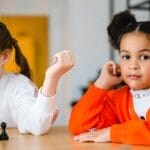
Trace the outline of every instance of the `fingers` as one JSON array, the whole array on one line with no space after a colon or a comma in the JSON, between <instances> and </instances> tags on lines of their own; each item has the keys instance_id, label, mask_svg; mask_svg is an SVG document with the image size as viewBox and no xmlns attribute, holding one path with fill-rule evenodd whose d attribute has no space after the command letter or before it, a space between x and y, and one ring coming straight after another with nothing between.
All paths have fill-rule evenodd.
<instances>
[{"instance_id":1,"label":"fingers","mask_svg":"<svg viewBox=\"0 0 150 150\"><path fill-rule=\"evenodd\" d=\"M75 64L75 61L74 56L72 51L68 50L63 50L65 51L61 51L55 54L54 59L53 58L54 63L50 68L48 71L50 72L54 72L52 73L55 74L60 77L61 76L66 72L72 68Z\"/></svg>"},{"instance_id":2,"label":"fingers","mask_svg":"<svg viewBox=\"0 0 150 150\"><path fill-rule=\"evenodd\" d=\"M84 137L82 138L81 138L78 140L76 141L83 142L96 142L95 137Z\"/></svg>"},{"instance_id":3,"label":"fingers","mask_svg":"<svg viewBox=\"0 0 150 150\"><path fill-rule=\"evenodd\" d=\"M55 54L54 59L54 63L59 63L65 66L70 66L70 67L74 66L75 62L74 56L72 51L67 50L63 50L65 51L62 51L58 53Z\"/></svg>"},{"instance_id":4,"label":"fingers","mask_svg":"<svg viewBox=\"0 0 150 150\"><path fill-rule=\"evenodd\" d=\"M56 64L58 60L59 59L55 56L54 55L53 62L55 64Z\"/></svg>"},{"instance_id":5,"label":"fingers","mask_svg":"<svg viewBox=\"0 0 150 150\"><path fill-rule=\"evenodd\" d=\"M95 141L96 135L95 136L94 132L87 132L85 133L84 133L74 137L74 140L77 141L81 142L90 141Z\"/></svg>"},{"instance_id":6,"label":"fingers","mask_svg":"<svg viewBox=\"0 0 150 150\"><path fill-rule=\"evenodd\" d=\"M121 75L120 70L119 64L118 66L114 61L110 61L105 64L107 65L105 65L108 70L112 75L116 76L120 76Z\"/></svg>"},{"instance_id":7,"label":"fingers","mask_svg":"<svg viewBox=\"0 0 150 150\"><path fill-rule=\"evenodd\" d=\"M74 140L81 142L91 141L96 142L109 142L111 141L110 137L110 133L111 127L106 127L108 128L105 128L98 130L93 131L93 130L89 132L83 133L79 135L74 137Z\"/></svg>"},{"instance_id":8,"label":"fingers","mask_svg":"<svg viewBox=\"0 0 150 150\"><path fill-rule=\"evenodd\" d=\"M75 59L74 55L72 51L68 51L68 58L70 55L70 60L73 65L75 65Z\"/></svg>"},{"instance_id":9,"label":"fingers","mask_svg":"<svg viewBox=\"0 0 150 150\"><path fill-rule=\"evenodd\" d=\"M90 132L84 133L74 137L74 140L80 142L102 142L104 141L100 138L101 137L97 135L96 132L92 131Z\"/></svg>"},{"instance_id":10,"label":"fingers","mask_svg":"<svg viewBox=\"0 0 150 150\"><path fill-rule=\"evenodd\" d=\"M70 64L72 67L75 63L75 61L74 57L73 52L68 50L65 50L63 51L64 55L63 54L64 58L65 64Z\"/></svg>"}]
</instances>

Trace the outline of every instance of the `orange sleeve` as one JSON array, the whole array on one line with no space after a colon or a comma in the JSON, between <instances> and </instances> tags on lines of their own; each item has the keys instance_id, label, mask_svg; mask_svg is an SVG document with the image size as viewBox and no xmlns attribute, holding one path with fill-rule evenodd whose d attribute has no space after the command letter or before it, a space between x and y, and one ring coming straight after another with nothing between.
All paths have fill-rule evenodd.
<instances>
[{"instance_id":1,"label":"orange sleeve","mask_svg":"<svg viewBox=\"0 0 150 150\"><path fill-rule=\"evenodd\" d=\"M111 134L110 132L112 142L122 143L131 144L135 144L150 145L150 124L147 122L143 120L131 120L121 124L117 124L113 125L111 129Z\"/></svg>"},{"instance_id":2,"label":"orange sleeve","mask_svg":"<svg viewBox=\"0 0 150 150\"><path fill-rule=\"evenodd\" d=\"M96 88L95 86L91 85L90 85L87 92L83 95L77 104L73 107L70 118L69 123L69 128L72 133L76 135L81 133L89 131L89 129L95 128L98 129L110 126L115 123L119 123L117 121L117 116L115 112L115 107L111 100L107 97L107 91L102 89Z\"/></svg>"}]
</instances>

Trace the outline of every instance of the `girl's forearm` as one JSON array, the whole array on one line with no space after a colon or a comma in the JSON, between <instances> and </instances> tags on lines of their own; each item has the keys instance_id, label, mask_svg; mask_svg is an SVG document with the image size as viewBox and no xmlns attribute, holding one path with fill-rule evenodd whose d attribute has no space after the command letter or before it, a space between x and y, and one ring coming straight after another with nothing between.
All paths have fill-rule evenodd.
<instances>
[{"instance_id":1,"label":"girl's forearm","mask_svg":"<svg viewBox=\"0 0 150 150\"><path fill-rule=\"evenodd\" d=\"M55 95L56 91L59 78L55 77L57 76L52 76L54 77L45 78L42 88L42 90L41 91L44 96L50 96L48 97Z\"/></svg>"}]
</instances>

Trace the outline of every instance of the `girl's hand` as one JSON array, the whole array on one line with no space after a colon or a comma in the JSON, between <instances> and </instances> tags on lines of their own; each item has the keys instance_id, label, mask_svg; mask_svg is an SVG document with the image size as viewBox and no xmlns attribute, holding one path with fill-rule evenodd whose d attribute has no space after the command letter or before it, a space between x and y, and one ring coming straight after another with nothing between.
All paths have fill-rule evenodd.
<instances>
[{"instance_id":1,"label":"girl's hand","mask_svg":"<svg viewBox=\"0 0 150 150\"><path fill-rule=\"evenodd\" d=\"M101 73L99 77L94 84L96 87L101 88L108 90L109 89L115 85L116 85L122 82L122 79L120 71L120 67L113 61L108 61L103 67Z\"/></svg>"},{"instance_id":2,"label":"girl's hand","mask_svg":"<svg viewBox=\"0 0 150 150\"><path fill-rule=\"evenodd\" d=\"M46 72L46 76L52 75L59 78L60 77L66 72L72 68L74 66L75 62L74 57L72 52L67 50L66 50L59 52L55 54L53 62L55 63L49 68L48 69Z\"/></svg>"},{"instance_id":3,"label":"girl's hand","mask_svg":"<svg viewBox=\"0 0 150 150\"><path fill-rule=\"evenodd\" d=\"M105 128L98 130L88 132L80 134L80 135L74 137L75 142L76 141L83 142L89 141L96 142L108 142L112 141L110 139L110 131L111 127L106 127L108 128Z\"/></svg>"},{"instance_id":4,"label":"girl's hand","mask_svg":"<svg viewBox=\"0 0 150 150\"><path fill-rule=\"evenodd\" d=\"M54 56L54 64L50 67L48 68L46 72L46 76L44 81L41 93L46 96L52 96L56 93L57 85L58 82L61 76L73 67L75 63L73 53L70 51L65 50L63 51L62 51L58 53Z\"/></svg>"}]
</instances>

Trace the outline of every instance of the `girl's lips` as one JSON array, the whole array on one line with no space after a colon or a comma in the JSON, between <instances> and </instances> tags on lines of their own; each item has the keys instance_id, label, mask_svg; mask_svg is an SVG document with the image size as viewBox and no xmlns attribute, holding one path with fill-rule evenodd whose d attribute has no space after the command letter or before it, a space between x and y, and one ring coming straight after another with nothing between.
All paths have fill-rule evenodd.
<instances>
[{"instance_id":1,"label":"girl's lips","mask_svg":"<svg viewBox=\"0 0 150 150\"><path fill-rule=\"evenodd\" d=\"M133 80L136 80L140 78L142 76L138 75L128 75L128 79L129 78Z\"/></svg>"}]
</instances>

